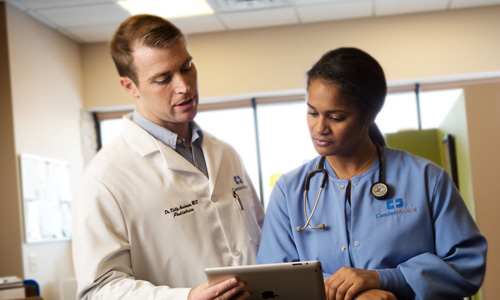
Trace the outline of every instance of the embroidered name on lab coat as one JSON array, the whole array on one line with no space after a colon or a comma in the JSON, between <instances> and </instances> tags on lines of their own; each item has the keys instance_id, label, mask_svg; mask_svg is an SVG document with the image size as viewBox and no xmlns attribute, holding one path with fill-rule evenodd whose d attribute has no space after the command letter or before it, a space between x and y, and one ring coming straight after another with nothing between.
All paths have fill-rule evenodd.
<instances>
[{"instance_id":1,"label":"embroidered name on lab coat","mask_svg":"<svg viewBox=\"0 0 500 300\"><path fill-rule=\"evenodd\" d=\"M186 204L182 204L176 207L174 207L164 210L164 214L167 215L172 215L174 218L180 216L184 215L188 213L194 212L194 206L198 205L198 200L192 200L191 203Z\"/></svg>"}]
</instances>

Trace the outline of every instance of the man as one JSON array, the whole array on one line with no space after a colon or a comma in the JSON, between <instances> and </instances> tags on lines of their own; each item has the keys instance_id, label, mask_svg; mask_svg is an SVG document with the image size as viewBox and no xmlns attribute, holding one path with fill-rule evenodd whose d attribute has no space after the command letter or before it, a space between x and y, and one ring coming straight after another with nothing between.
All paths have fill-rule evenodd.
<instances>
[{"instance_id":1,"label":"man","mask_svg":"<svg viewBox=\"0 0 500 300\"><path fill-rule=\"evenodd\" d=\"M120 75L120 82L125 91L133 97L135 104L135 113L124 116L121 135L103 148L85 170L76 190L74 200L74 228L73 251L79 299L248 299L249 293L243 291L245 285L234 278L210 287L205 282L204 267L254 264L260 238L264 214L253 187L236 152L230 146L201 130L193 120L197 113L199 99L196 69L181 30L162 18L148 15L139 15L128 18L120 25L111 42L111 54Z\"/></svg>"}]
</instances>

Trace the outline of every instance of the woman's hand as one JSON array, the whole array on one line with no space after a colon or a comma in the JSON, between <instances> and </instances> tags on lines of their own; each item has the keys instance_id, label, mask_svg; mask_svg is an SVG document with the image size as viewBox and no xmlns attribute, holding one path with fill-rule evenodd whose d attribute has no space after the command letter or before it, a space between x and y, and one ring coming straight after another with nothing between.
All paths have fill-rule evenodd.
<instances>
[{"instance_id":1,"label":"woman's hand","mask_svg":"<svg viewBox=\"0 0 500 300\"><path fill-rule=\"evenodd\" d=\"M343 267L325 280L325 291L328 300L350 300L363 291L371 289L380 289L381 286L380 279L376 271L359 269L353 268Z\"/></svg>"},{"instance_id":2,"label":"woman's hand","mask_svg":"<svg viewBox=\"0 0 500 300\"><path fill-rule=\"evenodd\" d=\"M239 281L235 278L231 278L209 287L207 282L191 290L188 297L188 300L227 300L231 299L238 300L245 300L250 298L250 292L244 290L244 283Z\"/></svg>"},{"instance_id":3,"label":"woman's hand","mask_svg":"<svg viewBox=\"0 0 500 300\"><path fill-rule=\"evenodd\" d=\"M384 290L376 289L370 289L365 291L364 291L359 294L356 296L356 300L397 300L397 299L393 293Z\"/></svg>"}]
</instances>

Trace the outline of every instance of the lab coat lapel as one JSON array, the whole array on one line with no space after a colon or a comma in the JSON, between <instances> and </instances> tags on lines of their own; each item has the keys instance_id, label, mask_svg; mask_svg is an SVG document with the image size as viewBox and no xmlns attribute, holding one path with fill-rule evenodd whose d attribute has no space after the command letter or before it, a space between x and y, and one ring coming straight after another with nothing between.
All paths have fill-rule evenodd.
<instances>
[{"instance_id":1,"label":"lab coat lapel","mask_svg":"<svg viewBox=\"0 0 500 300\"><path fill-rule=\"evenodd\" d=\"M181 172L192 173L198 173L204 176L195 166L182 156L174 150L161 142L157 140L158 148L162 156L163 157L168 169L175 171Z\"/></svg>"},{"instance_id":2,"label":"lab coat lapel","mask_svg":"<svg viewBox=\"0 0 500 300\"><path fill-rule=\"evenodd\" d=\"M150 135L142 128L138 125L132 121L132 113L125 115L122 119L122 129L121 134L127 143L136 151L143 157L155 152L159 150L158 149L151 135Z\"/></svg>"},{"instance_id":3,"label":"lab coat lapel","mask_svg":"<svg viewBox=\"0 0 500 300\"><path fill-rule=\"evenodd\" d=\"M153 137L142 128L131 120L131 113L123 117L123 125L122 134L128 143L143 157L151 154L157 152L161 155L168 169L189 173L198 173L204 176L198 169L174 150Z\"/></svg>"}]
</instances>

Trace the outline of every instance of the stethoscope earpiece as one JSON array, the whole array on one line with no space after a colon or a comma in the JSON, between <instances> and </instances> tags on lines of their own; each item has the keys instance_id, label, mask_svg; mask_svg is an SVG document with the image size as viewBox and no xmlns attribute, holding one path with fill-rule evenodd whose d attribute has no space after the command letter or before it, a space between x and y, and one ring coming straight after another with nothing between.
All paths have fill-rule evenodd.
<instances>
[{"instance_id":1,"label":"stethoscope earpiece","mask_svg":"<svg viewBox=\"0 0 500 300\"><path fill-rule=\"evenodd\" d=\"M324 229L326 228L325 224L320 224L317 226L316 227L312 227L308 224L307 224L302 227L300 226L296 227L296 231L299 232L303 231L304 229L308 227L312 229Z\"/></svg>"}]
</instances>

